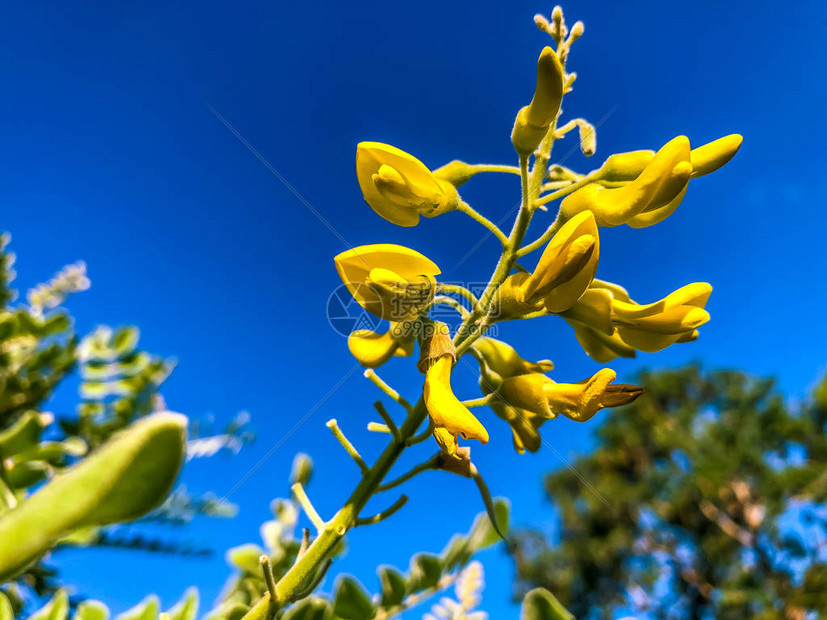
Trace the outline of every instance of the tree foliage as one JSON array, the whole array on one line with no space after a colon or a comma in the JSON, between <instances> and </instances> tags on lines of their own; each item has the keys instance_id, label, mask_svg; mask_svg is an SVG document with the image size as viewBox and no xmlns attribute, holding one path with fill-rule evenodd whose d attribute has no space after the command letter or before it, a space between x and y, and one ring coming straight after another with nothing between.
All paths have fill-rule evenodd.
<instances>
[{"instance_id":1,"label":"tree foliage","mask_svg":"<svg viewBox=\"0 0 827 620\"><path fill-rule=\"evenodd\" d=\"M648 391L639 400L611 417L597 431L598 449L571 464L576 473L566 469L549 475L544 485L559 514L558 540L552 541L535 531L517 533L512 549L519 573L518 588L541 584L557 595L577 617L607 617L630 608L654 618L804 618L807 612L827 615L827 555L824 550L827 522L827 472L824 467L827 456L827 378L806 402L791 405L774 388L773 382L736 371L703 372L696 366L674 371L643 372L639 381Z\"/></svg>"}]
</instances>

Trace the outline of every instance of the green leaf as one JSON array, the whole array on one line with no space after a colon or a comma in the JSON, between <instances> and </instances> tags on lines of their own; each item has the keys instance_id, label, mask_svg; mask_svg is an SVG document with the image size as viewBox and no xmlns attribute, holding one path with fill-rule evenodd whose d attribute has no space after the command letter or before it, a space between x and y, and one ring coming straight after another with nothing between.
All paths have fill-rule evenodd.
<instances>
[{"instance_id":1,"label":"green leaf","mask_svg":"<svg viewBox=\"0 0 827 620\"><path fill-rule=\"evenodd\" d=\"M100 601L90 599L82 602L78 605L74 618L74 620L108 620L110 613L108 607Z\"/></svg>"},{"instance_id":2,"label":"green leaf","mask_svg":"<svg viewBox=\"0 0 827 620\"><path fill-rule=\"evenodd\" d=\"M229 549L226 554L227 562L236 567L240 570L251 574L262 575L260 560L261 556L265 553L263 549L257 545L253 544L245 544Z\"/></svg>"},{"instance_id":3,"label":"green leaf","mask_svg":"<svg viewBox=\"0 0 827 620\"><path fill-rule=\"evenodd\" d=\"M508 532L510 517L510 503L505 499L501 498L491 501L489 494L486 504L487 515L480 515L476 518L469 534L469 544L474 551L480 550L490 546L502 540L506 540L504 534Z\"/></svg>"},{"instance_id":4,"label":"green leaf","mask_svg":"<svg viewBox=\"0 0 827 620\"><path fill-rule=\"evenodd\" d=\"M365 590L356 580L349 576L343 576L339 580L336 588L333 611L334 616L346 620L369 620L374 617L376 610L369 596Z\"/></svg>"},{"instance_id":5,"label":"green leaf","mask_svg":"<svg viewBox=\"0 0 827 620\"><path fill-rule=\"evenodd\" d=\"M38 413L37 411L27 411L9 428L0 433L0 452L3 458L8 458L36 446L42 431L52 420L52 415Z\"/></svg>"},{"instance_id":6,"label":"green leaf","mask_svg":"<svg viewBox=\"0 0 827 620\"><path fill-rule=\"evenodd\" d=\"M463 535L455 534L450 540L440 555L445 571L449 571L457 566L466 564L470 560L472 553L469 543L469 538ZM482 514L476 518L478 519L482 518Z\"/></svg>"},{"instance_id":7,"label":"green leaf","mask_svg":"<svg viewBox=\"0 0 827 620\"><path fill-rule=\"evenodd\" d=\"M159 505L170 491L184 457L186 420L184 416L165 412L151 415L135 423L126 431L113 436L102 448L78 464L57 475L37 492L0 519L0 582L13 577L77 528L135 520Z\"/></svg>"},{"instance_id":8,"label":"green leaf","mask_svg":"<svg viewBox=\"0 0 827 620\"><path fill-rule=\"evenodd\" d=\"M523 600L521 611L520 620L574 620L575 616L568 611L549 591L543 588L536 588L528 593Z\"/></svg>"},{"instance_id":9,"label":"green leaf","mask_svg":"<svg viewBox=\"0 0 827 620\"><path fill-rule=\"evenodd\" d=\"M145 598L139 604L116 616L115 620L155 620L159 617L160 606L158 597L155 595L150 595Z\"/></svg>"},{"instance_id":10,"label":"green leaf","mask_svg":"<svg viewBox=\"0 0 827 620\"><path fill-rule=\"evenodd\" d=\"M441 559L433 554L419 553L412 557L409 570L410 580L410 588L412 592L419 591L434 587L438 583L443 569Z\"/></svg>"},{"instance_id":11,"label":"green leaf","mask_svg":"<svg viewBox=\"0 0 827 620\"><path fill-rule=\"evenodd\" d=\"M66 592L62 589L57 591L53 597L46 605L29 616L28 620L65 620L68 613L68 597Z\"/></svg>"},{"instance_id":12,"label":"green leaf","mask_svg":"<svg viewBox=\"0 0 827 620\"><path fill-rule=\"evenodd\" d=\"M14 614L12 606L10 602L6 596L0 591L0 620L14 620Z\"/></svg>"},{"instance_id":13,"label":"green leaf","mask_svg":"<svg viewBox=\"0 0 827 620\"><path fill-rule=\"evenodd\" d=\"M185 593L181 600L172 608L167 612L171 620L195 620L197 614L199 603L199 595L197 589L191 587Z\"/></svg>"},{"instance_id":14,"label":"green leaf","mask_svg":"<svg viewBox=\"0 0 827 620\"><path fill-rule=\"evenodd\" d=\"M313 596L304 599L290 607L282 617L282 620L325 620L330 617L330 607L327 601L318 597Z\"/></svg>"},{"instance_id":15,"label":"green leaf","mask_svg":"<svg viewBox=\"0 0 827 620\"><path fill-rule=\"evenodd\" d=\"M407 584L405 576L395 568L388 566L383 566L378 569L381 587L381 607L388 608L398 605L406 595L407 589Z\"/></svg>"}]
</instances>

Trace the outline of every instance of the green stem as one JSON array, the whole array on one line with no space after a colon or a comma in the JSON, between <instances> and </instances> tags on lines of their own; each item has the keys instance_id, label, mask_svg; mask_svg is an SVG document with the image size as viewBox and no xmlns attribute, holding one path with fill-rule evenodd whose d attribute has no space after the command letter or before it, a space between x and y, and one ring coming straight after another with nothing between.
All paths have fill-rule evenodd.
<instances>
[{"instance_id":1,"label":"green stem","mask_svg":"<svg viewBox=\"0 0 827 620\"><path fill-rule=\"evenodd\" d=\"M326 424L333 433L336 438L355 462L364 475L369 468L360 454L353 444L346 437L339 427L336 419L335 418L328 421Z\"/></svg>"},{"instance_id":2,"label":"green stem","mask_svg":"<svg viewBox=\"0 0 827 620\"><path fill-rule=\"evenodd\" d=\"M379 389L404 408L408 412L409 416L413 409L410 403L389 385L380 378L373 369L367 369L363 375L376 385Z\"/></svg>"},{"instance_id":3,"label":"green stem","mask_svg":"<svg viewBox=\"0 0 827 620\"><path fill-rule=\"evenodd\" d=\"M460 201L457 207L457 210L465 214L482 225L498 238L498 239L504 246L507 244L508 240L504 233L496 225L463 201Z\"/></svg>"},{"instance_id":4,"label":"green stem","mask_svg":"<svg viewBox=\"0 0 827 620\"><path fill-rule=\"evenodd\" d=\"M519 175L520 171L519 167L506 165L486 164L477 164L472 167L478 172L510 173Z\"/></svg>"},{"instance_id":5,"label":"green stem","mask_svg":"<svg viewBox=\"0 0 827 620\"><path fill-rule=\"evenodd\" d=\"M403 442L391 441L356 487L342 507L324 527L307 550L276 584L276 599L282 607L294 601L297 593L301 593L303 585L311 578L317 567L326 562L335 547L355 524L359 514L367 502L377 490L384 478L405 448L404 440L412 436L428 415L421 397L408 416L400 429ZM244 615L245 620L265 620L269 604L270 596L266 595Z\"/></svg>"},{"instance_id":6,"label":"green stem","mask_svg":"<svg viewBox=\"0 0 827 620\"><path fill-rule=\"evenodd\" d=\"M437 461L437 456L435 456L426 461L421 463L402 475L389 482L383 484L378 487L376 491L387 491L403 483L421 473L435 468Z\"/></svg>"},{"instance_id":7,"label":"green stem","mask_svg":"<svg viewBox=\"0 0 827 620\"><path fill-rule=\"evenodd\" d=\"M595 182L595 176L589 175L582 179L567 186L567 187L546 195L538 199L534 202L535 206L543 205L568 195L588 184Z\"/></svg>"},{"instance_id":8,"label":"green stem","mask_svg":"<svg viewBox=\"0 0 827 620\"><path fill-rule=\"evenodd\" d=\"M459 314L464 318L469 315L469 311L457 300L451 297L443 295L436 295L431 303L432 306L440 304L447 305L454 309Z\"/></svg>"},{"instance_id":9,"label":"green stem","mask_svg":"<svg viewBox=\"0 0 827 620\"><path fill-rule=\"evenodd\" d=\"M466 288L462 286L442 283L437 283L436 290L437 293L449 293L461 295L469 301L474 309L476 309L480 301Z\"/></svg>"},{"instance_id":10,"label":"green stem","mask_svg":"<svg viewBox=\"0 0 827 620\"><path fill-rule=\"evenodd\" d=\"M462 403L465 407L470 408L484 406L488 405L493 399L493 394L491 394L475 399L462 401Z\"/></svg>"},{"instance_id":11,"label":"green stem","mask_svg":"<svg viewBox=\"0 0 827 620\"><path fill-rule=\"evenodd\" d=\"M393 419L387 411L381 401L375 401L374 407L382 418L396 441L400 440L398 427Z\"/></svg>"},{"instance_id":12,"label":"green stem","mask_svg":"<svg viewBox=\"0 0 827 620\"><path fill-rule=\"evenodd\" d=\"M356 521L356 526L371 525L386 519L393 515L407 503L408 499L407 495L401 495L398 500L385 510L370 517L364 518L358 518Z\"/></svg>"}]
</instances>

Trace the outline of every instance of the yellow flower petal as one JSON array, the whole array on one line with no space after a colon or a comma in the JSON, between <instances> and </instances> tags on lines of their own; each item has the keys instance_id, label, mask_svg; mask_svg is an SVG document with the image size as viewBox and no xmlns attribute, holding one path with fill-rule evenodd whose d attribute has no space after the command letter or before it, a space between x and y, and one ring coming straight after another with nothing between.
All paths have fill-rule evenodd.
<instances>
[{"instance_id":1,"label":"yellow flower petal","mask_svg":"<svg viewBox=\"0 0 827 620\"><path fill-rule=\"evenodd\" d=\"M744 138L738 134L732 134L719 139L696 148L691 151L691 162L694 168L693 178L699 177L715 171L730 161L738 151Z\"/></svg>"},{"instance_id":2,"label":"yellow flower petal","mask_svg":"<svg viewBox=\"0 0 827 620\"><path fill-rule=\"evenodd\" d=\"M356 330L348 336L348 346L351 353L362 366L369 368L378 368L394 356L408 356L413 353L415 338L413 334L406 334L401 331L400 324L392 323L388 331L380 334L369 330Z\"/></svg>"},{"instance_id":3,"label":"yellow flower petal","mask_svg":"<svg viewBox=\"0 0 827 620\"><path fill-rule=\"evenodd\" d=\"M490 382L500 382L507 377L530 373L545 373L554 368L553 363L549 360L543 360L536 362L530 362L522 358L515 349L506 343L489 337L481 337L475 341L472 346L482 359L485 366L485 370Z\"/></svg>"},{"instance_id":4,"label":"yellow flower petal","mask_svg":"<svg viewBox=\"0 0 827 620\"><path fill-rule=\"evenodd\" d=\"M484 444L488 442L489 437L485 428L469 410L456 398L451 389L450 376L453 359L452 355L444 355L427 370L424 387L424 399L427 410L435 428L446 429L451 435L458 435L466 439L475 439Z\"/></svg>"},{"instance_id":5,"label":"yellow flower petal","mask_svg":"<svg viewBox=\"0 0 827 620\"><path fill-rule=\"evenodd\" d=\"M608 157L599 170L600 178L607 181L616 182L631 181L635 180L651 161L655 157L655 152L651 150L640 150L624 153L614 154Z\"/></svg>"},{"instance_id":6,"label":"yellow flower petal","mask_svg":"<svg viewBox=\"0 0 827 620\"><path fill-rule=\"evenodd\" d=\"M590 210L577 214L567 221L548 243L534 271L522 284L524 298L530 301L538 297L543 297L546 309L550 312L563 312L572 306L588 287L596 273L599 257L599 237L597 225L594 215Z\"/></svg>"},{"instance_id":7,"label":"yellow flower petal","mask_svg":"<svg viewBox=\"0 0 827 620\"><path fill-rule=\"evenodd\" d=\"M625 342L616 331L608 335L578 322L567 320L573 328L576 339L588 356L600 363L606 363L619 357L632 358L636 357L636 349Z\"/></svg>"},{"instance_id":8,"label":"yellow flower petal","mask_svg":"<svg viewBox=\"0 0 827 620\"><path fill-rule=\"evenodd\" d=\"M424 289L430 297L433 293L434 276L440 273L439 268L424 255L403 246L391 244L375 244L356 247L340 254L334 259L338 274L353 297L364 309L378 317L397 322L408 319L417 312L417 299L421 298ZM393 286L395 282L398 286L395 293ZM410 286L402 286L406 281Z\"/></svg>"},{"instance_id":9,"label":"yellow flower petal","mask_svg":"<svg viewBox=\"0 0 827 620\"><path fill-rule=\"evenodd\" d=\"M583 422L590 420L601 408L618 406L630 402L642 393L642 389L636 386L620 385L610 385L616 377L616 373L611 369L605 368L586 381L575 384L556 383L543 375L523 375L510 378L503 382L498 393L509 406L524 409L538 416L551 419L561 414L573 420Z\"/></svg>"}]
</instances>

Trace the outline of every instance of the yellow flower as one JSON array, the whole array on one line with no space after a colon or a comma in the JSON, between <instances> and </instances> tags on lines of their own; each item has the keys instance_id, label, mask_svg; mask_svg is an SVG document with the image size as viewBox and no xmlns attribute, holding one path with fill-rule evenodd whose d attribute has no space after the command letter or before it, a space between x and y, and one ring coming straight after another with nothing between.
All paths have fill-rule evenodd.
<instances>
[{"instance_id":1,"label":"yellow flower","mask_svg":"<svg viewBox=\"0 0 827 620\"><path fill-rule=\"evenodd\" d=\"M488 395L495 392L506 378L531 373L543 373L553 369L553 363L549 360L530 362L520 357L516 350L504 342L487 337L477 339L472 348L480 363L480 386L483 394ZM547 420L528 411L511 406L498 397L494 397L488 405L496 415L507 422L512 429L514 449L521 454L526 451L535 452L539 450L541 441L538 429Z\"/></svg>"},{"instance_id":2,"label":"yellow flower","mask_svg":"<svg viewBox=\"0 0 827 620\"><path fill-rule=\"evenodd\" d=\"M432 217L456 208L460 200L455 186L448 182L435 176L420 160L401 150L386 144L375 142L360 142L357 147L356 165L358 181L365 200L378 215L399 226L410 227L418 224L420 215Z\"/></svg>"},{"instance_id":3,"label":"yellow flower","mask_svg":"<svg viewBox=\"0 0 827 620\"><path fill-rule=\"evenodd\" d=\"M367 368L378 368L394 356L406 357L412 355L415 344L415 336L412 331L405 332L405 325L401 323L391 323L389 330L382 334L368 330L356 330L348 336L348 346L351 353L359 362L363 366Z\"/></svg>"},{"instance_id":4,"label":"yellow flower","mask_svg":"<svg viewBox=\"0 0 827 620\"><path fill-rule=\"evenodd\" d=\"M730 161L738 151L744 138L738 134L731 134L691 150L690 161L693 167L691 178L695 178L714 172ZM599 170L599 176L601 180L612 182L632 181L637 178L654 157L656 153L650 149L610 155Z\"/></svg>"},{"instance_id":5,"label":"yellow flower","mask_svg":"<svg viewBox=\"0 0 827 620\"><path fill-rule=\"evenodd\" d=\"M573 307L560 315L571 325L579 344L590 357L601 363L605 363L619 357L635 357L636 350L622 341L612 321L612 289L625 296L625 290L610 283L594 280L590 289L585 292ZM614 289L606 288L608 286L614 287Z\"/></svg>"},{"instance_id":6,"label":"yellow flower","mask_svg":"<svg viewBox=\"0 0 827 620\"><path fill-rule=\"evenodd\" d=\"M664 185L657 199L651 201L641 210L629 217L638 207L632 208L626 202L627 211L623 212L619 209L615 209L614 220L610 214L601 225L610 226L624 223L634 228L644 228L658 223L669 217L681 203L688 187L683 178L688 169L690 178L696 178L710 173L720 168L734 157L741 145L743 137L737 134L732 134L691 150L689 154L689 169L684 161L680 161L681 170L676 167L672 169L673 183L680 189L671 199L667 199L675 187ZM640 180L653 163L657 155L652 151L642 150L612 155L606 160L598 173L601 180L613 183L633 181L628 185L617 189L626 189L626 193L607 194L599 189L598 184L584 188L585 192L567 203L566 209L573 212L587 202L601 203L604 212L613 210L605 205L613 201L620 203L634 191L643 192L644 183ZM637 193L640 199L646 198L644 193Z\"/></svg>"},{"instance_id":7,"label":"yellow flower","mask_svg":"<svg viewBox=\"0 0 827 620\"><path fill-rule=\"evenodd\" d=\"M530 104L519 111L512 132L512 141L517 152L525 156L529 155L539 146L559 112L563 94L564 71L561 62L552 48L547 46L542 51L538 60L537 75L537 83L535 93Z\"/></svg>"},{"instance_id":8,"label":"yellow flower","mask_svg":"<svg viewBox=\"0 0 827 620\"><path fill-rule=\"evenodd\" d=\"M510 406L524 409L543 418L552 419L561 414L575 421L584 422L590 419L602 408L620 406L633 401L643 392L642 388L632 385L611 385L617 375L612 369L604 368L589 379L577 384L559 384L542 374L526 374L506 379L500 387L497 393Z\"/></svg>"},{"instance_id":9,"label":"yellow flower","mask_svg":"<svg viewBox=\"0 0 827 620\"><path fill-rule=\"evenodd\" d=\"M340 254L334 259L338 274L353 297L364 309L378 317L396 322L414 319L421 309L433 299L435 284L434 276L440 273L439 267L423 255L403 246L391 244L375 244L356 247Z\"/></svg>"},{"instance_id":10,"label":"yellow flower","mask_svg":"<svg viewBox=\"0 0 827 620\"><path fill-rule=\"evenodd\" d=\"M457 434L465 439L477 439L483 444L488 443L489 437L485 428L477 419L453 394L450 383L451 370L454 362L453 354L445 354L435 361L426 372L424 387L424 401L434 429L434 436L443 451L453 456L457 456Z\"/></svg>"},{"instance_id":11,"label":"yellow flower","mask_svg":"<svg viewBox=\"0 0 827 620\"><path fill-rule=\"evenodd\" d=\"M678 136L661 148L634 181L617 188L608 188L598 183L589 184L565 198L561 204L561 213L567 218L586 210L591 210L595 215L598 225L610 227L625 223L640 214L657 210L669 206L674 210L678 205L669 205L685 189L693 169L690 160L690 141L684 136Z\"/></svg>"},{"instance_id":12,"label":"yellow flower","mask_svg":"<svg viewBox=\"0 0 827 620\"><path fill-rule=\"evenodd\" d=\"M697 328L709 319L708 313L703 309L712 289L708 283L694 283L677 290L662 300L649 305L641 305L634 302L624 288L612 283L594 279L590 288L571 309L560 314L573 328L578 342L587 354L598 362L605 363L617 357L635 357L636 351L653 352L659 351L677 342L690 342L698 338Z\"/></svg>"},{"instance_id":13,"label":"yellow flower","mask_svg":"<svg viewBox=\"0 0 827 620\"><path fill-rule=\"evenodd\" d=\"M697 337L696 329L708 321L710 316L704 308L713 288L707 283L698 282L681 287L658 302L644 305L637 304L630 299L625 300L615 297L612 301L612 320L617 326L617 333L625 343L639 350L647 352L657 352L677 342L687 342Z\"/></svg>"},{"instance_id":14,"label":"yellow flower","mask_svg":"<svg viewBox=\"0 0 827 620\"><path fill-rule=\"evenodd\" d=\"M522 358L515 349L506 343L489 337L480 337L473 343L472 347L481 364L481 372L489 383L494 384L493 390L507 377L530 373L546 373L555 366L550 360L541 360L537 362L530 362Z\"/></svg>"},{"instance_id":15,"label":"yellow flower","mask_svg":"<svg viewBox=\"0 0 827 620\"><path fill-rule=\"evenodd\" d=\"M599 257L599 236L594 214L589 210L575 215L565 223L548 243L532 274L515 274L506 279L497 294L497 317L502 319L530 315L544 308L546 312L559 313L570 309L588 288L596 273Z\"/></svg>"}]
</instances>

